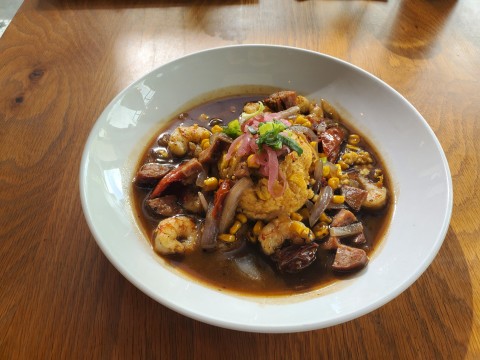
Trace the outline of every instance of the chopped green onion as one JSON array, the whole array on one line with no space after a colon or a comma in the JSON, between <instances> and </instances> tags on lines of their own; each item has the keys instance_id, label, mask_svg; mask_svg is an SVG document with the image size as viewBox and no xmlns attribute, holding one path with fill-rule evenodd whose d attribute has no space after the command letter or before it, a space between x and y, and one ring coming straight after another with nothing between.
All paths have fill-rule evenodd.
<instances>
[{"instance_id":1,"label":"chopped green onion","mask_svg":"<svg viewBox=\"0 0 480 360\"><path fill-rule=\"evenodd\" d=\"M223 132L232 138L234 138L234 139L241 135L242 133L239 121L240 120L236 119L232 121L225 126L223 128Z\"/></svg>"},{"instance_id":2,"label":"chopped green onion","mask_svg":"<svg viewBox=\"0 0 480 360\"><path fill-rule=\"evenodd\" d=\"M259 104L259 108L254 113L250 113L242 112L242 114L240 116L240 122L242 123L247 120L260 114L264 112L265 107L261 101L259 101L258 104Z\"/></svg>"}]
</instances>

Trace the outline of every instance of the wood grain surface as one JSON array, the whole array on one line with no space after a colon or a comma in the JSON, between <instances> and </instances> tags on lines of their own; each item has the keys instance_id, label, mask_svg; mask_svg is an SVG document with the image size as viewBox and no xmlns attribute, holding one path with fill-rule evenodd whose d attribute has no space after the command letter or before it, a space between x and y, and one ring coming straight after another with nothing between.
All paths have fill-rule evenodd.
<instances>
[{"instance_id":1,"label":"wood grain surface","mask_svg":"<svg viewBox=\"0 0 480 360\"><path fill-rule=\"evenodd\" d=\"M480 207L479 184L480 150L480 4L479 0L382 1L260 0L256 1L120 0L26 0L0 41L0 359L70 359L74 358L117 359L258 359L348 359L480 359L480 304L479 259ZM350 322L322 330L289 334L257 334L227 330L197 322L174 312L150 299L121 276L99 249L84 220L79 197L79 170L81 154L91 127L110 100L124 87L154 68L183 55L211 47L243 43L282 44L319 51L350 62L374 74L397 89L422 113L443 146L450 165L454 187L454 210L444 244L432 264L414 285L380 309Z\"/></svg>"}]
</instances>

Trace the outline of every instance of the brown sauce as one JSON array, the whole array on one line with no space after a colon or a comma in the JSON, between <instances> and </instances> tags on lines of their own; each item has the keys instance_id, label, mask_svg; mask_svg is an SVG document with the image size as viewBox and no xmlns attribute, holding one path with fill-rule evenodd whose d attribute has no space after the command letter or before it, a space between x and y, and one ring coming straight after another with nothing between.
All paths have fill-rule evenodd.
<instances>
[{"instance_id":1,"label":"brown sauce","mask_svg":"<svg viewBox=\"0 0 480 360\"><path fill-rule=\"evenodd\" d=\"M200 248L185 256L163 256L167 263L196 280L220 290L252 295L282 295L309 291L323 287L335 281L351 276L335 273L330 269L335 253L318 248L316 261L301 272L294 274L285 274L278 271L270 258L263 254L258 245L250 242L244 237L243 241L238 241L233 245L225 245L213 252L205 252ZM162 134L171 132L180 125L188 126L196 123L209 129L220 122L216 119L222 119L221 125L225 125L232 120L238 118L246 102L262 100L267 94L231 96L206 102L180 114L169 122L161 132L157 134L146 148L144 155L139 161L137 169L144 163L155 161L175 164L179 159L163 160L157 156L165 147L160 146ZM380 211L373 213L362 211L355 214L363 224L367 243L362 246L369 256L379 245L389 224L393 206L392 191L389 191L389 204ZM150 214L142 205L150 190L133 186L133 196L137 218L148 239L152 239L152 234L160 219ZM377 165L384 170L384 184L389 189L388 173L377 152L354 127L342 120L342 122L350 131L354 131L362 136L362 146L374 155ZM207 120L202 114L208 114ZM253 262L255 271L251 271Z\"/></svg>"}]
</instances>

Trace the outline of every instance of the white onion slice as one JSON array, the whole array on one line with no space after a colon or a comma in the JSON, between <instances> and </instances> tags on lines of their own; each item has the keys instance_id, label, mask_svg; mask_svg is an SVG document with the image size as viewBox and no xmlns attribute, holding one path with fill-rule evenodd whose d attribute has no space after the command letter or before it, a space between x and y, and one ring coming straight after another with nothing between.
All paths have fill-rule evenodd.
<instances>
[{"instance_id":1,"label":"white onion slice","mask_svg":"<svg viewBox=\"0 0 480 360\"><path fill-rule=\"evenodd\" d=\"M333 189L328 185L320 190L319 196L317 200L313 206L310 213L309 220L310 227L312 227L316 224L319 219L320 215L324 212L333 196Z\"/></svg>"},{"instance_id":2,"label":"white onion slice","mask_svg":"<svg viewBox=\"0 0 480 360\"><path fill-rule=\"evenodd\" d=\"M344 237L359 234L364 231L363 230L363 226L361 222L357 222L345 226L335 227L331 227L330 230L330 234L331 236L340 237Z\"/></svg>"},{"instance_id":3,"label":"white onion slice","mask_svg":"<svg viewBox=\"0 0 480 360\"><path fill-rule=\"evenodd\" d=\"M235 215L236 210L240 197L245 190L253 185L252 180L248 177L244 177L237 181L230 190L225 200L219 224L219 232L224 233L231 224Z\"/></svg>"}]
</instances>

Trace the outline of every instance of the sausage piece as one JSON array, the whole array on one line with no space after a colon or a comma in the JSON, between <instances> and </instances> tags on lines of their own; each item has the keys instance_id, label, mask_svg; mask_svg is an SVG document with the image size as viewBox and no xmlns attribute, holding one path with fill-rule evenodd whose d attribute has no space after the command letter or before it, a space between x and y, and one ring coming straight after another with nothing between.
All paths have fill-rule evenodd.
<instances>
[{"instance_id":1,"label":"sausage piece","mask_svg":"<svg viewBox=\"0 0 480 360\"><path fill-rule=\"evenodd\" d=\"M267 98L263 100L263 103L271 109L272 111L277 112L284 110L296 105L297 96L295 91L282 91L272 94Z\"/></svg>"},{"instance_id":2,"label":"sausage piece","mask_svg":"<svg viewBox=\"0 0 480 360\"><path fill-rule=\"evenodd\" d=\"M366 253L363 249L355 248L348 246L344 245L340 245L337 250L336 255L334 261L332 265L332 269L339 272L348 272L361 269L368 263L368 257Z\"/></svg>"},{"instance_id":3,"label":"sausage piece","mask_svg":"<svg viewBox=\"0 0 480 360\"><path fill-rule=\"evenodd\" d=\"M172 168L171 166L159 164L160 163L147 163L142 165L135 177L135 184L142 186L152 186L154 185L169 172Z\"/></svg>"}]
</instances>

